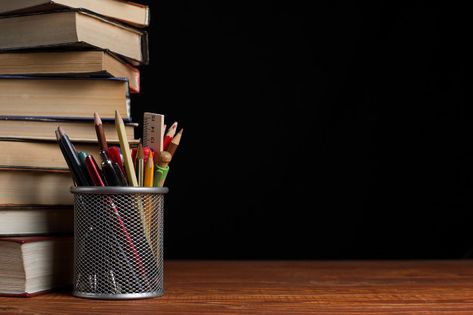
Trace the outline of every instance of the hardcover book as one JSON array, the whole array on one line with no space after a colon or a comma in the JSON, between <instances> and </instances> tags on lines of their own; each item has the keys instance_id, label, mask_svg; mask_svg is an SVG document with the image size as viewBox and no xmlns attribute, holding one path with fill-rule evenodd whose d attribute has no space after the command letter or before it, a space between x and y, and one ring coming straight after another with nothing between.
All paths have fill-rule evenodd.
<instances>
[{"instance_id":1,"label":"hardcover book","mask_svg":"<svg viewBox=\"0 0 473 315\"><path fill-rule=\"evenodd\" d=\"M68 207L48 206L37 207L27 206L12 206L10 207L0 207L0 236L38 235L65 234L73 234L73 208L69 206Z\"/></svg>"},{"instance_id":2,"label":"hardcover book","mask_svg":"<svg viewBox=\"0 0 473 315\"><path fill-rule=\"evenodd\" d=\"M130 91L134 93L140 93L140 73L138 69L130 65L114 55L105 51L74 51L24 52L6 53L0 53L0 75L27 75L34 76L89 77L106 77L127 78L129 83Z\"/></svg>"},{"instance_id":3,"label":"hardcover book","mask_svg":"<svg viewBox=\"0 0 473 315\"><path fill-rule=\"evenodd\" d=\"M89 119L94 112L99 112L102 117L111 119L115 117L115 110L119 110L123 117L130 121L130 103L128 89L128 84L126 80L117 78L103 79L59 78L46 78L14 76L0 76L0 113L4 116L25 117L48 117L76 119Z\"/></svg>"},{"instance_id":4,"label":"hardcover book","mask_svg":"<svg viewBox=\"0 0 473 315\"><path fill-rule=\"evenodd\" d=\"M88 48L105 49L129 59L136 63L148 64L148 41L146 32L112 21L96 15L81 11L66 11L62 12L49 12L38 14L0 17L0 51L47 48L68 48L73 49Z\"/></svg>"},{"instance_id":5,"label":"hardcover book","mask_svg":"<svg viewBox=\"0 0 473 315\"><path fill-rule=\"evenodd\" d=\"M149 25L149 20L150 18L148 6L123 0L36 0L15 0L13 1L4 1L0 2L0 14L8 14L24 12L37 12L50 11L67 8L78 9L84 9L92 12L128 23L138 27L145 27Z\"/></svg>"}]
</instances>

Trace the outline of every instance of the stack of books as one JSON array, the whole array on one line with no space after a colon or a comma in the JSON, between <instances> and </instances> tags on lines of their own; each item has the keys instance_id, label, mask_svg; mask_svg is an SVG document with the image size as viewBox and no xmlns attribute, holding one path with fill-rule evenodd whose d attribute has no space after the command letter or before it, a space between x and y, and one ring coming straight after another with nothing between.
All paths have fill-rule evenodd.
<instances>
[{"instance_id":1,"label":"stack of books","mask_svg":"<svg viewBox=\"0 0 473 315\"><path fill-rule=\"evenodd\" d=\"M98 111L104 122L104 128L110 142L118 142L114 124L115 110L118 110L127 123L126 130L130 142L134 144L134 125L130 116L130 93L140 93L140 74L137 66L148 63L148 38L145 29L149 24L149 8L145 5L119 0L17 0L0 2L0 253L0 294L29 296L71 281L69 275L72 253L72 238L63 235L71 235L73 231L72 195L69 190L73 184L71 175L56 141L55 130L59 124L66 130L77 149L94 155L99 161L97 140L93 120L93 113Z\"/></svg>"}]
</instances>

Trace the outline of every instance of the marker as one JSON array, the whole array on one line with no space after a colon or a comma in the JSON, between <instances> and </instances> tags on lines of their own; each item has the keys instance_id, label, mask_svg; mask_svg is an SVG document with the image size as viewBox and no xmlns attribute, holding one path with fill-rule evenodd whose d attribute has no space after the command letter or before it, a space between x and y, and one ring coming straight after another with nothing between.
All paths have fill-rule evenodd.
<instances>
[{"instance_id":1,"label":"marker","mask_svg":"<svg viewBox=\"0 0 473 315\"><path fill-rule=\"evenodd\" d=\"M162 151L159 156L159 159L157 164L156 167L154 175L154 187L163 187L166 178L169 171L169 164L172 158L172 156L169 152L165 151Z\"/></svg>"},{"instance_id":2,"label":"marker","mask_svg":"<svg viewBox=\"0 0 473 315\"><path fill-rule=\"evenodd\" d=\"M126 171L129 185L136 187L138 186L138 183L133 165L133 161L132 161L130 149L127 137L123 120L120 115L118 111L115 111L115 124L118 135L121 148Z\"/></svg>"},{"instance_id":3,"label":"marker","mask_svg":"<svg viewBox=\"0 0 473 315\"><path fill-rule=\"evenodd\" d=\"M86 152L79 152L78 155L79 160L80 160L82 172L84 173L88 180L89 184L93 184L93 180L90 175L86 165L86 159L89 154Z\"/></svg>"},{"instance_id":4,"label":"marker","mask_svg":"<svg viewBox=\"0 0 473 315\"><path fill-rule=\"evenodd\" d=\"M163 142L163 150L166 151L174 136L176 132L178 123L176 122L175 121L171 127L170 127L165 136Z\"/></svg>"}]
</instances>

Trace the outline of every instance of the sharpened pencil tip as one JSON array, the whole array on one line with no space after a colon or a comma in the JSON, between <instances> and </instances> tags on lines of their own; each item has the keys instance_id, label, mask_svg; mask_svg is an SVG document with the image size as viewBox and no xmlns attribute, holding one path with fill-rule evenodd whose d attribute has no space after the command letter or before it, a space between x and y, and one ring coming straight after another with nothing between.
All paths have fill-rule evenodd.
<instances>
[{"instance_id":1,"label":"sharpened pencil tip","mask_svg":"<svg viewBox=\"0 0 473 315\"><path fill-rule=\"evenodd\" d=\"M94 119L95 125L102 125L102 121L98 113L96 112L94 112Z\"/></svg>"}]
</instances>

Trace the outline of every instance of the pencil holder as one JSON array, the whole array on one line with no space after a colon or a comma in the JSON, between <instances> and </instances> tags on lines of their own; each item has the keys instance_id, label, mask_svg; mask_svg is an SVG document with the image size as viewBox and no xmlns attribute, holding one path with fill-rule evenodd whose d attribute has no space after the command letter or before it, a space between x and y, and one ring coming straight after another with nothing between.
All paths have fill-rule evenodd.
<instances>
[{"instance_id":1,"label":"pencil holder","mask_svg":"<svg viewBox=\"0 0 473 315\"><path fill-rule=\"evenodd\" d=\"M75 187L70 190L74 195L74 258L73 295L86 298L105 299L126 299L149 298L163 295L163 223L164 195L168 192L168 188L118 187Z\"/></svg>"}]
</instances>

